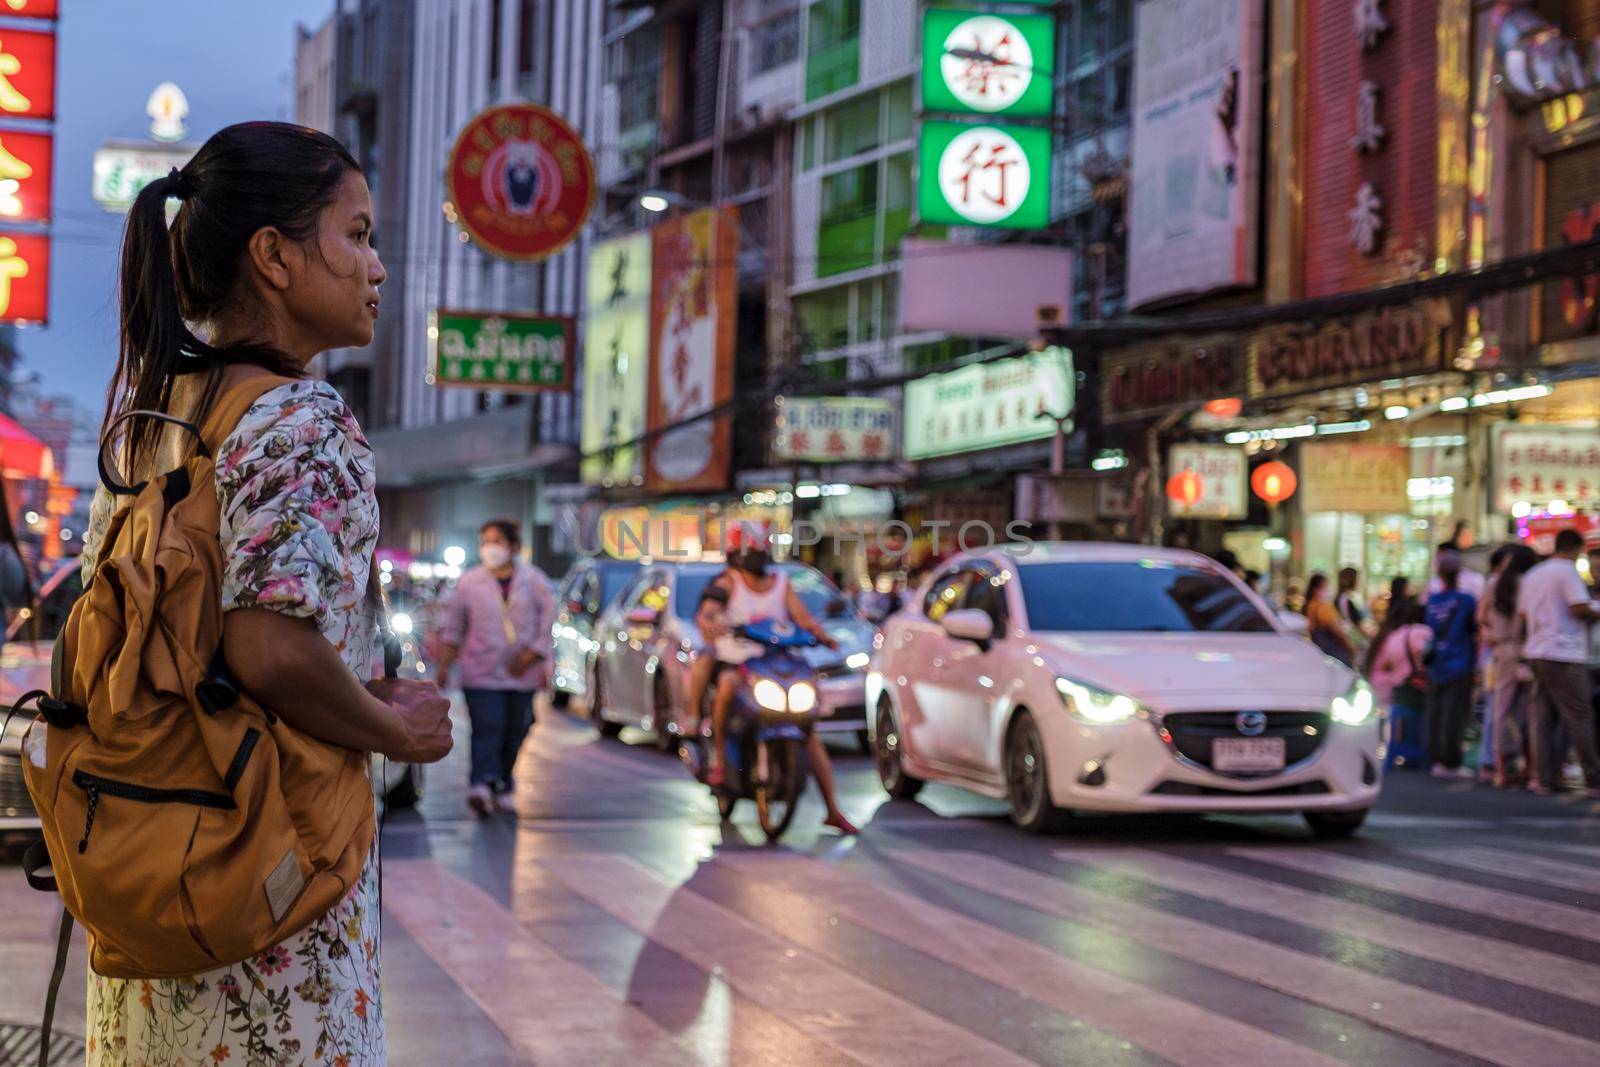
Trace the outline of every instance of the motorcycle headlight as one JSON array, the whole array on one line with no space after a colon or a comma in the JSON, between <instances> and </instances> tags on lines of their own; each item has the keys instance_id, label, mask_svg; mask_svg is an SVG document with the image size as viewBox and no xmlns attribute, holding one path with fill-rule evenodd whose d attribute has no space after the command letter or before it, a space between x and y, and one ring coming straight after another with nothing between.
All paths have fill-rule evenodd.
<instances>
[{"instance_id":1,"label":"motorcycle headlight","mask_svg":"<svg viewBox=\"0 0 1600 1067\"><path fill-rule=\"evenodd\" d=\"M788 710L795 713L807 713L815 708L817 700L816 690L813 685L807 682L798 682L790 687L788 691Z\"/></svg>"},{"instance_id":2,"label":"motorcycle headlight","mask_svg":"<svg viewBox=\"0 0 1600 1067\"><path fill-rule=\"evenodd\" d=\"M845 666L851 670L861 670L868 666L871 658L869 653L863 652L858 652L849 656L845 661Z\"/></svg>"},{"instance_id":3,"label":"motorcycle headlight","mask_svg":"<svg viewBox=\"0 0 1600 1067\"><path fill-rule=\"evenodd\" d=\"M757 680L753 687L752 692L757 703L764 709L775 712L783 712L787 705L785 691L781 684L771 679L764 679Z\"/></svg>"},{"instance_id":4,"label":"motorcycle headlight","mask_svg":"<svg viewBox=\"0 0 1600 1067\"><path fill-rule=\"evenodd\" d=\"M1372 714L1375 704L1373 692L1365 681L1358 680L1351 690L1343 696L1334 699L1331 705L1331 714L1334 720L1345 725L1358 726L1366 722Z\"/></svg>"},{"instance_id":5,"label":"motorcycle headlight","mask_svg":"<svg viewBox=\"0 0 1600 1067\"><path fill-rule=\"evenodd\" d=\"M1129 696L1102 691L1065 678L1057 677L1056 686L1067 709L1081 720L1097 725L1109 725L1127 721L1140 712L1140 704Z\"/></svg>"}]
</instances>

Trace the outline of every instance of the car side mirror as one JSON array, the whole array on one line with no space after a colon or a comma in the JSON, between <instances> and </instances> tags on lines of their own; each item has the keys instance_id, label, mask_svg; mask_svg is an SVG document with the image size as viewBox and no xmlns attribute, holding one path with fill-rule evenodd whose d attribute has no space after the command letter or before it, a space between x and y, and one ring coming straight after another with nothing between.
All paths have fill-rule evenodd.
<instances>
[{"instance_id":1,"label":"car side mirror","mask_svg":"<svg viewBox=\"0 0 1600 1067\"><path fill-rule=\"evenodd\" d=\"M994 630L992 618L984 611L977 609L960 609L947 612L941 620L941 624L946 633L953 638L972 641L984 644L992 640Z\"/></svg>"},{"instance_id":2,"label":"car side mirror","mask_svg":"<svg viewBox=\"0 0 1600 1067\"><path fill-rule=\"evenodd\" d=\"M1309 633L1309 621L1305 616L1295 612L1281 610L1278 614L1278 620L1283 629L1292 635L1305 636Z\"/></svg>"},{"instance_id":3,"label":"car side mirror","mask_svg":"<svg viewBox=\"0 0 1600 1067\"><path fill-rule=\"evenodd\" d=\"M637 607L627 612L625 620L629 625L640 626L654 626L659 622L660 612L644 607Z\"/></svg>"}]
</instances>

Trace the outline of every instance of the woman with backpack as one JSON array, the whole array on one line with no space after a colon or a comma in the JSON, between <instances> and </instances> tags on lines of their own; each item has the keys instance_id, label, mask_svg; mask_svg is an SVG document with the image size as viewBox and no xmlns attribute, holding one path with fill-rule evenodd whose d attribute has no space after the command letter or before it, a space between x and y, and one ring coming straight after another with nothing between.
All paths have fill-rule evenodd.
<instances>
[{"instance_id":1,"label":"woman with backpack","mask_svg":"<svg viewBox=\"0 0 1600 1067\"><path fill-rule=\"evenodd\" d=\"M1382 625L1368 650L1364 671L1379 699L1388 701L1391 708L1388 761L1390 765L1403 762L1420 763L1426 758L1426 748L1422 733L1422 717L1428 686L1426 659L1433 635L1427 624L1425 608L1420 602L1408 599L1390 605Z\"/></svg>"},{"instance_id":2,"label":"woman with backpack","mask_svg":"<svg viewBox=\"0 0 1600 1067\"><path fill-rule=\"evenodd\" d=\"M123 488L97 494L84 556L86 582L95 577L103 540L127 544L127 524L112 517L128 494L196 455L199 427L214 430L215 499L220 508L222 657L247 698L266 710L267 746L282 755L304 738L307 751L330 751L349 774L365 774L367 751L410 762L434 762L450 751L449 705L430 684L371 679L383 604L371 570L379 523L371 452L351 411L335 390L307 374L307 365L322 351L371 343L385 273L371 242L372 212L367 184L354 158L332 137L290 124L261 122L232 126L211 137L190 162L142 190L128 218L121 265L121 347L108 402L107 427L123 434L103 444L102 463L114 460ZM239 958L185 977L117 978L90 971L87 1037L90 1064L236 1062L377 1065L386 1062L379 966L377 842L370 827L372 796L363 779L356 815L368 828L342 855L357 849L350 884L304 927ZM109 849L136 817L167 817L165 806L108 783L91 797L79 852ZM307 875L290 854L232 915L193 914L195 930L236 928L263 889L275 920L307 895ZM128 922L153 928L171 916L139 913L165 904L145 897L127 899ZM212 817L251 818L250 803L223 794L197 825ZM123 420L135 411L155 411L192 424L188 431L146 416ZM286 793L298 768L287 758L280 767ZM166 872L169 884L189 886L187 870ZM58 877L72 864L51 846ZM215 424L237 408L244 411L230 429ZM169 233L165 209L171 198L180 203ZM256 773L246 744L236 762ZM96 937L96 953L117 948ZM160 781L160 767L140 777Z\"/></svg>"}]
</instances>

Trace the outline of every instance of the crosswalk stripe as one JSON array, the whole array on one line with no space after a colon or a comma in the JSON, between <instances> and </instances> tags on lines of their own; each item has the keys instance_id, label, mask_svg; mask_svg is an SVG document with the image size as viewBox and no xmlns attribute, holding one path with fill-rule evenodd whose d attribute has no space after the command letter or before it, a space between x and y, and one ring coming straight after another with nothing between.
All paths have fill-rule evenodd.
<instances>
[{"instance_id":1,"label":"crosswalk stripe","mask_svg":"<svg viewBox=\"0 0 1600 1067\"><path fill-rule=\"evenodd\" d=\"M764 893L781 893L803 907L809 899L825 901L828 911L999 986L1004 987L1122 1037L1172 1062L1189 1067L1231 1067L1239 1063L1334 1064L1340 1062L1268 1033L1057 954L1004 931L892 889L880 887L829 864L799 857L736 854L719 858L718 863L761 879Z\"/></svg>"},{"instance_id":2,"label":"crosswalk stripe","mask_svg":"<svg viewBox=\"0 0 1600 1067\"><path fill-rule=\"evenodd\" d=\"M1590 940L1600 941L1600 912L1412 871L1398 866L1325 851L1258 847L1240 847L1227 850L1231 855L1445 905L1484 916Z\"/></svg>"},{"instance_id":3,"label":"crosswalk stripe","mask_svg":"<svg viewBox=\"0 0 1600 1067\"><path fill-rule=\"evenodd\" d=\"M429 859L386 860L384 906L422 948L448 973L521 1052L537 1063L667 1064L688 1067L701 1063L646 1015L620 1002L598 979L545 946L481 888Z\"/></svg>"},{"instance_id":4,"label":"crosswalk stripe","mask_svg":"<svg viewBox=\"0 0 1600 1067\"><path fill-rule=\"evenodd\" d=\"M665 879L629 858L607 856L548 859L543 864L574 892L661 945L723 978L733 989L782 1018L786 1023L864 1064L1021 1064L1027 1062L1014 1054L785 943L743 917Z\"/></svg>"},{"instance_id":5,"label":"crosswalk stripe","mask_svg":"<svg viewBox=\"0 0 1600 1067\"><path fill-rule=\"evenodd\" d=\"M1600 1045L1533 1023L1193 919L1128 902L1108 892L1079 887L1031 869L973 852L895 851L892 859L941 876L954 883L1065 919L1090 925L1218 971L1349 1015L1400 1035L1509 1067L1546 1067L1553 1063L1595 1062L1600 1056Z\"/></svg>"},{"instance_id":6,"label":"crosswalk stripe","mask_svg":"<svg viewBox=\"0 0 1600 1067\"><path fill-rule=\"evenodd\" d=\"M1409 919L1373 907L1151 851L1093 849L1056 849L1056 858L1156 884L1296 924L1332 932L1471 971L1485 973L1549 993L1600 1005L1600 967L1505 941Z\"/></svg>"},{"instance_id":7,"label":"crosswalk stripe","mask_svg":"<svg viewBox=\"0 0 1600 1067\"><path fill-rule=\"evenodd\" d=\"M1600 867L1561 861L1509 850L1478 846L1420 848L1416 851L1430 860L1509 878L1600 895Z\"/></svg>"}]
</instances>

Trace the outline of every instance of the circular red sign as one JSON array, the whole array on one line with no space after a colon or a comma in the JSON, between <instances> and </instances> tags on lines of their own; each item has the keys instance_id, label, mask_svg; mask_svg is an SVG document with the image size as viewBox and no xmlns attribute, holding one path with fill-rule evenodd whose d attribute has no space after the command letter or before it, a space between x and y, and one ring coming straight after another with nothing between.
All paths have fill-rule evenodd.
<instances>
[{"instance_id":1,"label":"circular red sign","mask_svg":"<svg viewBox=\"0 0 1600 1067\"><path fill-rule=\"evenodd\" d=\"M479 246L492 255L511 260L540 260L553 255L577 237L596 201L596 173L593 160L579 134L559 116L543 106L519 103L493 107L478 114L462 129L449 158L445 181L455 219Z\"/></svg>"}]
</instances>

